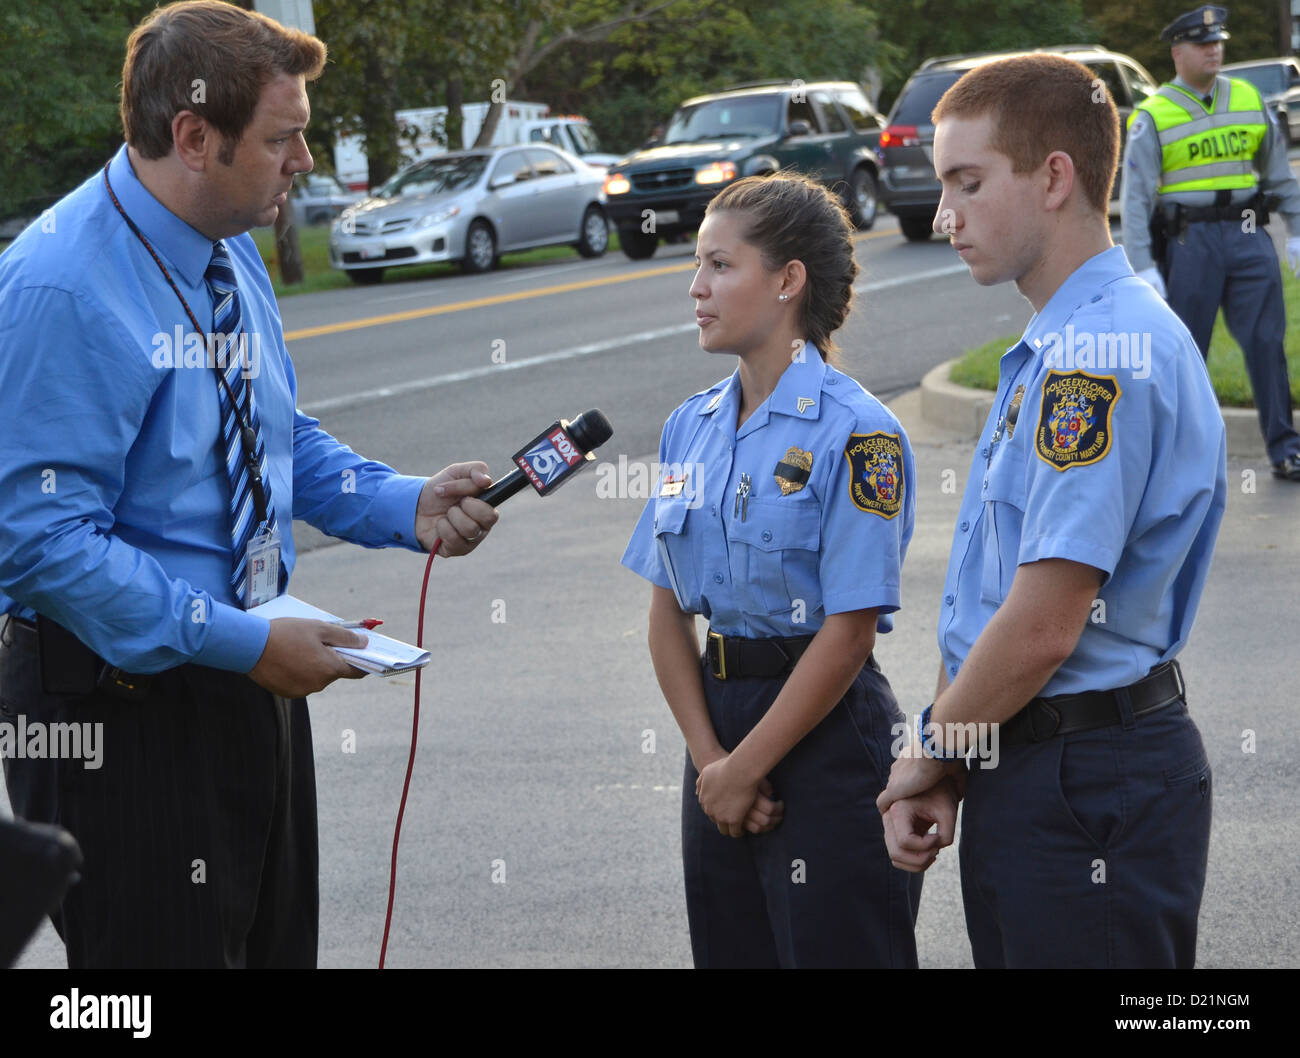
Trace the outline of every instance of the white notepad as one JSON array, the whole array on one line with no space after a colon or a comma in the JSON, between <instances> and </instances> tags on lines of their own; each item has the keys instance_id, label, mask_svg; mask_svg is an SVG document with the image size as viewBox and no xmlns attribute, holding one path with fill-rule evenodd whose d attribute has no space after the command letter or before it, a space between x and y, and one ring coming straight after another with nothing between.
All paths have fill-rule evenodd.
<instances>
[{"instance_id":1,"label":"white notepad","mask_svg":"<svg viewBox=\"0 0 1300 1058\"><path fill-rule=\"evenodd\" d=\"M368 636L368 644L363 648L333 647L353 665L372 673L387 676L423 667L431 661L431 652L373 631L358 629L359 634ZM307 603L291 595L285 594L252 609L248 612L270 619L289 617L340 623L342 618Z\"/></svg>"}]
</instances>

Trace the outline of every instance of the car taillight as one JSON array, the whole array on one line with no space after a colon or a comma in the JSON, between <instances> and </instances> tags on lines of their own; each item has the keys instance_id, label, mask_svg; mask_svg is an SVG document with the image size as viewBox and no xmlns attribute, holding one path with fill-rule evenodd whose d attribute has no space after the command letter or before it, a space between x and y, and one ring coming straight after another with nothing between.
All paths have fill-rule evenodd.
<instances>
[{"instance_id":1,"label":"car taillight","mask_svg":"<svg viewBox=\"0 0 1300 1058\"><path fill-rule=\"evenodd\" d=\"M893 147L906 147L917 146L921 143L917 126L903 125L890 125L881 134L879 145L883 149Z\"/></svg>"},{"instance_id":2,"label":"car taillight","mask_svg":"<svg viewBox=\"0 0 1300 1058\"><path fill-rule=\"evenodd\" d=\"M604 184L604 191L606 195L618 195L626 193L630 190L630 183L622 173L607 175Z\"/></svg>"}]
</instances>

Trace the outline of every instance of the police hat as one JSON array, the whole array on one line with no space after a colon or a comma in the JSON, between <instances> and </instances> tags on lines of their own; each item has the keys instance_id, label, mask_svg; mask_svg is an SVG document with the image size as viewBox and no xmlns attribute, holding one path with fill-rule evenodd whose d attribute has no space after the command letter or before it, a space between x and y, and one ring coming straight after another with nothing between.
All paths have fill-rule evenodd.
<instances>
[{"instance_id":1,"label":"police hat","mask_svg":"<svg viewBox=\"0 0 1300 1058\"><path fill-rule=\"evenodd\" d=\"M1225 27L1229 11L1224 7L1206 4L1195 10L1181 15L1164 28L1160 35L1161 39L1174 44L1186 42L1197 43L1207 43L1230 39Z\"/></svg>"}]
</instances>

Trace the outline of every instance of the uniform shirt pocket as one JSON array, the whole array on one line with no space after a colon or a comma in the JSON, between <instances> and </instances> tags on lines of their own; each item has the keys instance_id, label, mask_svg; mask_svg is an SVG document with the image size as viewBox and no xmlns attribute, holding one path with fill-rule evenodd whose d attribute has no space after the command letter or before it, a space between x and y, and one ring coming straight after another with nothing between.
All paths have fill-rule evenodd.
<instances>
[{"instance_id":1,"label":"uniform shirt pocket","mask_svg":"<svg viewBox=\"0 0 1300 1058\"><path fill-rule=\"evenodd\" d=\"M685 497L655 498L654 533L656 542L665 571L682 610L686 612L700 612L699 570L699 556L692 554L686 532L688 506Z\"/></svg>"},{"instance_id":2,"label":"uniform shirt pocket","mask_svg":"<svg viewBox=\"0 0 1300 1058\"><path fill-rule=\"evenodd\" d=\"M733 583L742 611L771 614L789 613L800 602L803 606L803 613L808 616L821 607L821 589L818 577L821 525L821 506L811 502L750 499L745 519L732 518L727 531Z\"/></svg>"},{"instance_id":3,"label":"uniform shirt pocket","mask_svg":"<svg viewBox=\"0 0 1300 1058\"><path fill-rule=\"evenodd\" d=\"M985 476L985 486L982 496L985 508L982 523L984 561L981 577L981 598L998 606L1006 599L1017 568L1026 494L1024 451L1004 448L994 459Z\"/></svg>"}]
</instances>

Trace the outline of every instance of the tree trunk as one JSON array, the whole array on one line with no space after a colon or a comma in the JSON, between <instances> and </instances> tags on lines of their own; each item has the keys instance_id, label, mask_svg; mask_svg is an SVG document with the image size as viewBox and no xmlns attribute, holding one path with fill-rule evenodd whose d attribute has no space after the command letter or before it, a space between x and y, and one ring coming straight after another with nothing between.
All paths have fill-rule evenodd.
<instances>
[{"instance_id":1,"label":"tree trunk","mask_svg":"<svg viewBox=\"0 0 1300 1058\"><path fill-rule=\"evenodd\" d=\"M1278 28L1278 47L1275 53L1279 55L1290 55L1292 51L1292 23L1291 0L1277 0Z\"/></svg>"},{"instance_id":2,"label":"tree trunk","mask_svg":"<svg viewBox=\"0 0 1300 1058\"><path fill-rule=\"evenodd\" d=\"M304 272L299 243L293 199L291 195L279 209L275 224L275 240L281 280L286 285L301 283L304 278Z\"/></svg>"},{"instance_id":3,"label":"tree trunk","mask_svg":"<svg viewBox=\"0 0 1300 1058\"><path fill-rule=\"evenodd\" d=\"M447 150L454 151L462 149L464 145L463 130L464 125L463 112L463 82L459 72L454 72L449 74L446 80L446 103L447 109L444 127Z\"/></svg>"}]
</instances>

